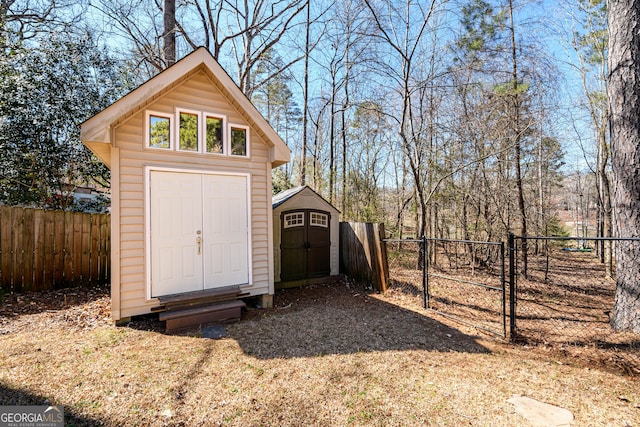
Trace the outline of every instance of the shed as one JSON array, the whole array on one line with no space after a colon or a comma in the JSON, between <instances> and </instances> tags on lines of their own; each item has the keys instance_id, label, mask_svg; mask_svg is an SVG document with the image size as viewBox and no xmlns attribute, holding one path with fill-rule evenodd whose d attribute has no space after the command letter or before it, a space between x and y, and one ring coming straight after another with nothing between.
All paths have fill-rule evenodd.
<instances>
[{"instance_id":1,"label":"shed","mask_svg":"<svg viewBox=\"0 0 640 427\"><path fill-rule=\"evenodd\" d=\"M302 186L283 191L273 197L273 239L275 259L275 282L285 283L298 282L321 277L339 275L339 212L336 208L308 186Z\"/></svg>"},{"instance_id":2,"label":"shed","mask_svg":"<svg viewBox=\"0 0 640 427\"><path fill-rule=\"evenodd\" d=\"M111 253L112 262L111 281L112 315L115 320L148 313L164 298L174 295L195 294L231 287L238 288L243 296L261 296L263 306L271 305L274 288L271 195L271 169L289 161L291 151L205 48L199 48L171 67L151 79L81 125L81 141L111 169L111 224L112 230Z\"/></svg>"}]
</instances>

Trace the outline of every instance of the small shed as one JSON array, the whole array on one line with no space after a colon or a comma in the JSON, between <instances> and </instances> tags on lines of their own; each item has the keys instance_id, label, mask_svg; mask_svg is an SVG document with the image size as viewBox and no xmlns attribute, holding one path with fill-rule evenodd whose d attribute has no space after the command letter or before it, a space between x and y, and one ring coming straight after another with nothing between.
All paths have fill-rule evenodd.
<instances>
[{"instance_id":1,"label":"small shed","mask_svg":"<svg viewBox=\"0 0 640 427\"><path fill-rule=\"evenodd\" d=\"M303 186L286 190L273 197L273 238L275 261L275 282L283 284L339 274L339 211L321 196L308 186Z\"/></svg>"},{"instance_id":2,"label":"small shed","mask_svg":"<svg viewBox=\"0 0 640 427\"><path fill-rule=\"evenodd\" d=\"M148 313L165 297L189 293L198 294L234 287L244 296L261 296L264 306L271 304L274 287L271 197L271 169L289 161L291 151L205 48L199 48L163 72L148 81L81 125L81 139L111 170L111 228L112 232L111 251L112 262L111 281L112 315L115 320Z\"/></svg>"}]
</instances>

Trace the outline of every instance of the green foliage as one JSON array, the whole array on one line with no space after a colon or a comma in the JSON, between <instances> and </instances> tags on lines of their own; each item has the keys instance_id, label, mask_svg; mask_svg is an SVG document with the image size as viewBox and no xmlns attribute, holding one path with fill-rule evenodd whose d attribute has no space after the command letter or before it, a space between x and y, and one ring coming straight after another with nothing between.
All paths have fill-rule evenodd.
<instances>
[{"instance_id":1,"label":"green foliage","mask_svg":"<svg viewBox=\"0 0 640 427\"><path fill-rule=\"evenodd\" d=\"M290 176L286 172L284 168L280 167L272 170L272 196L288 189L293 188L293 185L290 180Z\"/></svg>"},{"instance_id":2,"label":"green foliage","mask_svg":"<svg viewBox=\"0 0 640 427\"><path fill-rule=\"evenodd\" d=\"M150 127L149 143L150 147L155 148L170 148L170 121L168 118L151 116L150 119L149 129Z\"/></svg>"},{"instance_id":3,"label":"green foliage","mask_svg":"<svg viewBox=\"0 0 640 427\"><path fill-rule=\"evenodd\" d=\"M206 117L206 151L212 153L223 153L223 120L219 118L213 117Z\"/></svg>"},{"instance_id":4,"label":"green foliage","mask_svg":"<svg viewBox=\"0 0 640 427\"><path fill-rule=\"evenodd\" d=\"M196 151L198 150L198 115L187 113L180 113L180 122L179 126L180 138L179 144L181 150Z\"/></svg>"},{"instance_id":5,"label":"green foliage","mask_svg":"<svg viewBox=\"0 0 640 427\"><path fill-rule=\"evenodd\" d=\"M554 216L548 220L547 225L548 235L556 237L568 237L571 235L560 222L558 218Z\"/></svg>"},{"instance_id":6,"label":"green foliage","mask_svg":"<svg viewBox=\"0 0 640 427\"><path fill-rule=\"evenodd\" d=\"M231 128L231 146L230 150L232 155L238 155L243 156L247 154L247 148L246 129L236 128Z\"/></svg>"},{"instance_id":7,"label":"green foliage","mask_svg":"<svg viewBox=\"0 0 640 427\"><path fill-rule=\"evenodd\" d=\"M268 50L260 59L253 74L254 80L264 81L268 76L272 76L262 85L254 89L252 96L252 101L274 129L286 140L288 135L296 130L302 119L302 113L295 100L294 95L289 86L293 77L287 72L279 72L284 66L284 62L280 56L272 50Z\"/></svg>"},{"instance_id":8,"label":"green foliage","mask_svg":"<svg viewBox=\"0 0 640 427\"><path fill-rule=\"evenodd\" d=\"M504 28L506 17L503 11L496 12L489 2L482 0L471 0L461 8L462 13L461 22L463 29L463 34L456 43L457 47L463 51L472 52L480 52L488 49L492 50L496 50L494 44L499 43L500 31Z\"/></svg>"},{"instance_id":9,"label":"green foliage","mask_svg":"<svg viewBox=\"0 0 640 427\"><path fill-rule=\"evenodd\" d=\"M0 52L0 128L0 201L10 204L21 204L61 208L68 208L74 201L70 190L75 186L95 182L102 186L108 186L109 173L105 166L96 160L79 140L79 125L85 120L103 109L123 93L118 64L94 43L90 35L57 34L53 33L40 39L33 40L31 45L17 48L9 53Z\"/></svg>"},{"instance_id":10,"label":"green foliage","mask_svg":"<svg viewBox=\"0 0 640 427\"><path fill-rule=\"evenodd\" d=\"M501 96L510 95L520 95L526 93L530 88L530 84L526 83L518 83L514 90L514 81L510 81L505 83L501 83L494 86L494 93Z\"/></svg>"},{"instance_id":11,"label":"green foliage","mask_svg":"<svg viewBox=\"0 0 640 427\"><path fill-rule=\"evenodd\" d=\"M573 35L574 45L576 49L582 52L586 63L593 66L597 66L606 63L608 44L607 12L606 1L602 0L580 0L581 5L580 9L584 12L584 27L583 31L574 31Z\"/></svg>"}]
</instances>

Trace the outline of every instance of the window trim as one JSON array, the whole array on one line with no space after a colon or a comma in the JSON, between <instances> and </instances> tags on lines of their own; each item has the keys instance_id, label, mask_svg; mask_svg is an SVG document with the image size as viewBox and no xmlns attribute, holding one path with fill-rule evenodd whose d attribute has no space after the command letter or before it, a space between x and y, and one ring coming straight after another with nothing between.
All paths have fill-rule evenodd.
<instances>
[{"instance_id":1,"label":"window trim","mask_svg":"<svg viewBox=\"0 0 640 427\"><path fill-rule=\"evenodd\" d=\"M174 124L175 118L173 114L149 110L145 111L145 149L157 150L166 151L170 151L174 150L174 137L175 139L174 130ZM153 115L160 118L165 118L169 120L169 147L165 148L161 147L154 147L150 145L150 133L151 127L150 120Z\"/></svg>"},{"instance_id":2,"label":"window trim","mask_svg":"<svg viewBox=\"0 0 640 427\"><path fill-rule=\"evenodd\" d=\"M202 112L199 111L181 108L175 108L176 125L174 126L175 130L175 151L186 153L201 153L202 151L201 145L202 135ZM197 129L197 133L196 150L186 150L180 148L180 117L181 113L193 115L197 117L198 122L196 127Z\"/></svg>"},{"instance_id":3,"label":"window trim","mask_svg":"<svg viewBox=\"0 0 640 427\"><path fill-rule=\"evenodd\" d=\"M309 213L309 225L311 226L325 228L329 228L329 225L330 217L328 214L320 212L312 211L310 212ZM324 218L324 224L322 223L314 222L314 214L316 218L320 217Z\"/></svg>"},{"instance_id":4,"label":"window trim","mask_svg":"<svg viewBox=\"0 0 640 427\"><path fill-rule=\"evenodd\" d=\"M285 229L297 227L304 227L305 225L305 216L306 216L304 211L293 211L295 212L291 212L283 213L283 229ZM294 216L298 218L296 219L301 219L300 223L296 222L295 224L289 224L287 220L287 217L294 217Z\"/></svg>"},{"instance_id":5,"label":"window trim","mask_svg":"<svg viewBox=\"0 0 640 427\"><path fill-rule=\"evenodd\" d=\"M202 111L201 114L202 118L201 123L202 121L202 151L200 151L204 154L216 156L228 156L229 147L227 147L229 139L229 135L227 130L228 126L227 116L223 114L219 114L206 111ZM206 148L206 120L208 117L217 118L222 120L222 153L208 152Z\"/></svg>"},{"instance_id":6,"label":"window trim","mask_svg":"<svg viewBox=\"0 0 640 427\"><path fill-rule=\"evenodd\" d=\"M251 156L251 135L250 126L236 123L232 123L228 121L228 116L224 114L220 114L205 110L195 110L176 106L173 113L167 113L154 110L145 110L144 137L144 149L164 151L172 151L187 154L201 154L217 156L223 156L229 158L249 159ZM180 148L180 129L179 122L181 113L184 113L196 115L199 122L197 127L198 135L198 145L197 150L185 150ZM152 116L169 119L169 145L167 148L159 147L152 147L150 144L150 119ZM222 120L222 139L223 137L222 153L210 152L206 151L206 121L207 117L217 118ZM232 132L235 128L245 131L245 155L232 154Z\"/></svg>"},{"instance_id":7,"label":"window trim","mask_svg":"<svg viewBox=\"0 0 640 427\"><path fill-rule=\"evenodd\" d=\"M232 123L229 123L228 128L228 156L234 158L250 158L250 131L249 126ZM234 154L232 152L232 130L235 129L241 129L245 131L245 140L246 148L245 146L246 151L244 155Z\"/></svg>"}]
</instances>

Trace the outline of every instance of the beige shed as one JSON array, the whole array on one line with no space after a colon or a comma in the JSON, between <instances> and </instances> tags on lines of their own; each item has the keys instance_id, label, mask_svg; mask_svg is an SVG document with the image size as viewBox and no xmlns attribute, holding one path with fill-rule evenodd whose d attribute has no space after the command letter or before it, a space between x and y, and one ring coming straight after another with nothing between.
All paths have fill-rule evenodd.
<instances>
[{"instance_id":1,"label":"beige shed","mask_svg":"<svg viewBox=\"0 0 640 427\"><path fill-rule=\"evenodd\" d=\"M275 277L276 287L286 287L290 285L303 284L315 278L339 275L339 211L332 205L307 185L286 190L273 197L273 239L275 259Z\"/></svg>"},{"instance_id":2,"label":"beige shed","mask_svg":"<svg viewBox=\"0 0 640 427\"><path fill-rule=\"evenodd\" d=\"M271 169L289 161L291 151L205 48L200 48L82 124L81 139L111 170L111 187L112 267L111 278L112 316L117 320L148 313L166 298L176 295L217 295L215 290L235 287L242 296L262 296L263 306L271 304L274 291L272 224Z\"/></svg>"}]
</instances>

